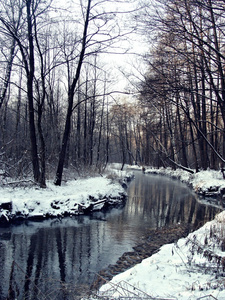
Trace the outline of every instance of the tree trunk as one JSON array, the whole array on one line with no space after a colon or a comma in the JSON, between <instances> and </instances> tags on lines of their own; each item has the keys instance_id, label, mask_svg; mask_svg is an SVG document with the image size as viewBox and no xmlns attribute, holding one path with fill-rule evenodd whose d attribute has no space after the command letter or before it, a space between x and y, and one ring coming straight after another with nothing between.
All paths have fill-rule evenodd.
<instances>
[{"instance_id":1,"label":"tree trunk","mask_svg":"<svg viewBox=\"0 0 225 300\"><path fill-rule=\"evenodd\" d=\"M34 112L33 93L34 68L34 50L33 37L32 26L31 5L31 0L26 0L27 14L28 35L29 43L29 64L30 70L27 69L27 93L28 97L29 119L29 128L30 132L31 150L32 162L33 168L33 172L34 180L39 183L40 175L39 163L37 145L36 131L35 124Z\"/></svg>"},{"instance_id":2,"label":"tree trunk","mask_svg":"<svg viewBox=\"0 0 225 300\"><path fill-rule=\"evenodd\" d=\"M86 16L82 40L82 48L80 54L75 76L71 85L68 92L68 106L66 118L65 127L63 136L61 149L58 162L58 165L56 173L55 184L56 185L60 186L62 181L62 177L65 159L68 141L70 135L71 123L71 118L73 110L73 106L74 94L76 86L80 76L80 73L84 58L86 48L87 32L88 28L90 11L91 7L91 0L88 0Z\"/></svg>"},{"instance_id":3,"label":"tree trunk","mask_svg":"<svg viewBox=\"0 0 225 300\"><path fill-rule=\"evenodd\" d=\"M67 148L67 144L69 139L71 124L71 119L73 104L73 93L70 89L69 94L69 103L67 111L67 115L66 120L64 132L63 136L61 149L59 157L58 165L56 175L55 181L55 185L56 185L60 186L61 184L63 171L66 154Z\"/></svg>"},{"instance_id":4,"label":"tree trunk","mask_svg":"<svg viewBox=\"0 0 225 300\"><path fill-rule=\"evenodd\" d=\"M6 71L4 79L3 87L1 88L0 103L0 110L1 108L3 103L6 97L7 90L10 82L11 73L13 61L15 53L15 48L16 42L14 38L13 39L10 51L10 55L9 59L7 63Z\"/></svg>"}]
</instances>

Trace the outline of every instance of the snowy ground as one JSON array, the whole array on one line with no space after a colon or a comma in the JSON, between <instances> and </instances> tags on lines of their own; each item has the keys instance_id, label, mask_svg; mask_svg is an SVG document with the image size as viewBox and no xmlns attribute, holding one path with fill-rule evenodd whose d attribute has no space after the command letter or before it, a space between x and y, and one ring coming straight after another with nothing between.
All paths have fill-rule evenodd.
<instances>
[{"instance_id":1,"label":"snowy ground","mask_svg":"<svg viewBox=\"0 0 225 300\"><path fill-rule=\"evenodd\" d=\"M140 169L140 167L133 167L126 166L125 172L119 171L119 166L115 165L108 167L108 175L70 180L64 181L61 187L55 186L51 181L47 182L47 189L42 189L29 183L16 184L15 182L7 182L2 178L0 178L0 221L14 219L16 217L29 218L50 216L50 217L79 214L94 204L93 209L101 209L106 199L108 203L116 203L126 193L119 182L115 178L120 179L120 183L127 176L131 176L130 170ZM219 195L223 197L225 190L225 182L221 172L215 171L203 171L196 174L191 174L185 171L181 170L174 171L170 169L152 169L146 169L146 173L155 173L175 177L192 186L195 191L204 195Z\"/></svg>"},{"instance_id":2,"label":"snowy ground","mask_svg":"<svg viewBox=\"0 0 225 300\"><path fill-rule=\"evenodd\" d=\"M213 221L209 222L198 230L181 239L176 243L165 245L160 248L159 252L144 260L139 264L132 268L114 277L111 281L100 288L98 297L113 299L120 297L120 299L132 297L134 299L138 297L153 299L180 299L184 300L199 299L225 299L225 212L221 212ZM221 172L214 171L203 171L196 174L190 174L181 170L173 171L170 169L147 169L145 173L156 173L177 178L191 186L196 192L206 195L219 195L223 198L225 183Z\"/></svg>"},{"instance_id":3,"label":"snowy ground","mask_svg":"<svg viewBox=\"0 0 225 300\"><path fill-rule=\"evenodd\" d=\"M207 196L212 196L219 195L223 196L224 193L225 195L225 180L223 179L223 175L221 171L209 170L201 171L197 173L192 174L188 172L181 169L173 170L170 168L158 168L160 169L152 168L147 168L146 166L146 169L145 173L148 173L159 174L171 177L176 178L187 184L192 187L195 192L202 195ZM136 167L132 166L133 171L135 169L141 169L140 167Z\"/></svg>"},{"instance_id":4,"label":"snowy ground","mask_svg":"<svg viewBox=\"0 0 225 300\"><path fill-rule=\"evenodd\" d=\"M91 206L93 206L93 210L101 209L106 201L109 204L115 204L121 201L126 194L124 189L119 182L123 181L126 174L118 171L113 175L111 170L111 174L103 177L99 176L74 180L68 180L67 182L63 182L62 186L55 186L51 181L47 182L47 188L43 189L31 184L26 185L22 184L18 185L12 182L8 182L5 184L0 184L0 221L10 220L14 220L18 218L34 218L55 217L67 215L82 214L85 210Z\"/></svg>"},{"instance_id":5,"label":"snowy ground","mask_svg":"<svg viewBox=\"0 0 225 300\"><path fill-rule=\"evenodd\" d=\"M225 300L225 260L225 212L222 212L213 220L187 237L180 240L176 243L163 246L159 252L127 271L114 277L112 281L100 289L99 296L108 296L112 299L119 297L135 297L139 296L157 299L216 299ZM42 189L35 187L15 187L15 185L6 185L0 184L0 214L6 219L18 213L25 217L44 216L48 215L55 216L80 213L79 209L83 210L92 204L107 198L117 202L124 190L118 181L112 180L116 174L108 176L73 180L69 180L60 187L55 186L52 182L48 182L47 189ZM182 170L174 171L167 169L147 169L145 173L156 173L177 178L191 186L196 192L206 195L218 195L223 199L225 188L225 182L221 172L211 171L203 171L196 174L190 174ZM124 178L125 174L119 172L120 179ZM96 208L100 208L104 204L100 203Z\"/></svg>"},{"instance_id":6,"label":"snowy ground","mask_svg":"<svg viewBox=\"0 0 225 300\"><path fill-rule=\"evenodd\" d=\"M108 296L112 299L120 296L121 297L151 297L158 299L180 299L184 300L191 299L225 299L225 274L224 270L225 264L225 252L221 251L225 249L225 212L221 212L213 221L209 222L198 230L188 235L188 237L180 239L177 243L170 244L162 246L159 252L144 260L139 264L132 268L114 277L111 282L101 287L99 296Z\"/></svg>"}]
</instances>

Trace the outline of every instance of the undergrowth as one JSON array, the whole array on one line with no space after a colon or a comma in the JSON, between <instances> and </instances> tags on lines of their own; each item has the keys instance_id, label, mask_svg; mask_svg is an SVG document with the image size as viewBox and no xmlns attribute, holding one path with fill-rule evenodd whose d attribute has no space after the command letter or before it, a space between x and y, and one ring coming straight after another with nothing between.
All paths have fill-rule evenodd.
<instances>
[{"instance_id":1,"label":"undergrowth","mask_svg":"<svg viewBox=\"0 0 225 300\"><path fill-rule=\"evenodd\" d=\"M225 289L225 217L222 217L221 214L216 217L217 222L210 226L209 230L207 230L200 240L195 234L190 235L191 237L186 239L185 248L188 247L188 251L183 252L183 249L176 244L175 245L174 249L180 256L187 271L188 272L197 272L201 274L209 274L211 279L209 282L201 283L192 283L191 288L193 290L202 290L206 291L212 289L218 290L219 291Z\"/></svg>"}]
</instances>

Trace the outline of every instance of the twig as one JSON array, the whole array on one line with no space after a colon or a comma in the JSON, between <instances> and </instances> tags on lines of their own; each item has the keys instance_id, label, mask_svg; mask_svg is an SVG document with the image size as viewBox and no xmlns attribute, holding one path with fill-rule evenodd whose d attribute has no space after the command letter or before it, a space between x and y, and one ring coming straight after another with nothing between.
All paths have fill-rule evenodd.
<instances>
[{"instance_id":1,"label":"twig","mask_svg":"<svg viewBox=\"0 0 225 300\"><path fill-rule=\"evenodd\" d=\"M173 246L173 250L176 251L177 254L180 258L186 268L188 269L188 268L187 264L181 256L177 249L176 250L177 246L181 252L180 246L179 248L177 245L174 247Z\"/></svg>"},{"instance_id":2,"label":"twig","mask_svg":"<svg viewBox=\"0 0 225 300\"><path fill-rule=\"evenodd\" d=\"M16 185L24 183L31 183L35 185L36 185L38 184L34 181L30 179L31 180L25 180L15 181L11 182L3 183L3 185Z\"/></svg>"},{"instance_id":3,"label":"twig","mask_svg":"<svg viewBox=\"0 0 225 300\"><path fill-rule=\"evenodd\" d=\"M42 298L43 299L47 299L51 300L51 298L45 296L43 293L33 281L32 279L31 281L31 278L27 276L27 275L21 267L17 264L15 260L13 262L18 268L25 276L26 280L28 280L32 282L35 287L39 292Z\"/></svg>"},{"instance_id":4,"label":"twig","mask_svg":"<svg viewBox=\"0 0 225 300\"><path fill-rule=\"evenodd\" d=\"M121 296L118 297L118 299L138 299L138 300L142 299L161 300L173 300L176 298L163 298L153 297L148 294L142 290L127 282L123 280L116 284L113 283L107 280L100 275L96 273L94 273L113 288L112 292L115 293L116 290ZM105 298L109 299L108 298L108 294L107 296L102 295L94 294L96 297L104 299ZM128 289L130 288L126 288L121 284L125 284L130 287L134 290L138 292L136 293L132 291ZM123 296L124 291L125 292L128 292L128 296ZM104 292L106 292L106 293L110 291L110 289ZM129 294L131 294L134 296L129 296ZM122 292L118 290L121 289L122 291ZM142 296L140 295L141 293L142 295Z\"/></svg>"},{"instance_id":5,"label":"twig","mask_svg":"<svg viewBox=\"0 0 225 300\"><path fill-rule=\"evenodd\" d=\"M198 298L195 300L199 300L207 297L211 297L216 300L218 300L218 298L215 298L213 295L209 294L211 295L206 295Z\"/></svg>"}]
</instances>

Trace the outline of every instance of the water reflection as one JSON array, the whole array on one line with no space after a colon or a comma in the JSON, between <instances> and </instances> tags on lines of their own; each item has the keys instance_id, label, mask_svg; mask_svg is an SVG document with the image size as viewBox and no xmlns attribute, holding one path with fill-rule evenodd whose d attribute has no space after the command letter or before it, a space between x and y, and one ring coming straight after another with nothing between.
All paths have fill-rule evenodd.
<instances>
[{"instance_id":1,"label":"water reflection","mask_svg":"<svg viewBox=\"0 0 225 300\"><path fill-rule=\"evenodd\" d=\"M136 179L130 186L129 190L130 200L126 208L127 212L124 212L128 218L133 220L137 215L142 216L143 222L150 227L155 228L178 223L187 223L192 224L196 227L213 218L215 214L220 211L220 208L201 204L200 202L196 201L197 197L186 185L174 180L160 176L142 176L138 175Z\"/></svg>"},{"instance_id":2,"label":"water reflection","mask_svg":"<svg viewBox=\"0 0 225 300\"><path fill-rule=\"evenodd\" d=\"M96 273L110 264L114 264L119 257L126 251L131 251L133 246L138 243L140 237L151 229L183 222L198 226L213 218L216 213L220 211L219 208L203 205L197 202L193 193L184 185L176 181L158 176L137 174L135 179L129 186L129 199L124 209L114 209L106 213L95 213L91 216L82 216L57 220L49 220L42 222L26 222L18 226L12 226L8 228L0 228L0 299L55 299L75 299L79 294L80 290L87 290Z\"/></svg>"}]
</instances>

